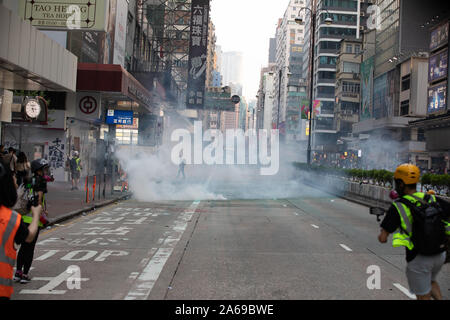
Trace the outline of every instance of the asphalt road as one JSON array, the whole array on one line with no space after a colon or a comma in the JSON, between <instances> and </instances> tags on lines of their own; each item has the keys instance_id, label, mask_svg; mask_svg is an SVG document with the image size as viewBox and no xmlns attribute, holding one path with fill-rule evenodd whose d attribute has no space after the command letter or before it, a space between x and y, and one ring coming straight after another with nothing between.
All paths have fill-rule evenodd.
<instances>
[{"instance_id":1,"label":"asphalt road","mask_svg":"<svg viewBox=\"0 0 450 320\"><path fill-rule=\"evenodd\" d=\"M377 237L379 229L375 217L368 215L368 208L318 191L305 186L295 196L288 191L286 186L286 197L270 198L252 200L250 195L246 200L166 201L147 203L130 200L116 204L42 232L36 250L30 284L16 284L13 299L72 299L90 300L155 299L182 300L213 299L274 300L319 299L347 300L360 299L370 300L387 299L407 300L412 298L408 292L404 270L406 266L403 249L395 249L389 244L378 244ZM450 267L446 264L438 279L445 297L450 298ZM238 188L231 184L221 186L221 192L229 199ZM379 286L374 277L379 272ZM376 287L369 289L368 284Z\"/></svg>"}]
</instances>

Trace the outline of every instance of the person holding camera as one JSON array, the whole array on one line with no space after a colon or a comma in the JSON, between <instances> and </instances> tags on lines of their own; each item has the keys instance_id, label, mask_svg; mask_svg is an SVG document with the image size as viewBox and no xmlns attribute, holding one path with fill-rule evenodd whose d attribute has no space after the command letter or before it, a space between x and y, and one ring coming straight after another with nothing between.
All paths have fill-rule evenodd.
<instances>
[{"instance_id":1,"label":"person holding camera","mask_svg":"<svg viewBox=\"0 0 450 320\"><path fill-rule=\"evenodd\" d=\"M9 300L13 292L13 269L16 258L16 245L22 245L33 242L38 232L38 223L42 210L42 206L32 207L31 209L33 220L31 224L25 224L22 220L21 215L11 209L15 204L17 200L17 182L10 170L0 163L0 300Z\"/></svg>"},{"instance_id":2,"label":"person holding camera","mask_svg":"<svg viewBox=\"0 0 450 320\"><path fill-rule=\"evenodd\" d=\"M34 206L41 206L43 209L43 213L37 220L39 228L33 242L23 244L18 252L16 273L14 277L14 281L20 281L21 284L30 283L31 279L28 274L33 260L35 247L38 237L40 228L43 228L46 222L45 208L46 210L45 195L47 192L47 181L45 178L49 165L47 161L43 159L39 159L31 162L31 170L33 174L31 188L29 191L31 201L30 199L29 209ZM37 221L31 211L27 214L22 216L22 220L27 226Z\"/></svg>"}]
</instances>

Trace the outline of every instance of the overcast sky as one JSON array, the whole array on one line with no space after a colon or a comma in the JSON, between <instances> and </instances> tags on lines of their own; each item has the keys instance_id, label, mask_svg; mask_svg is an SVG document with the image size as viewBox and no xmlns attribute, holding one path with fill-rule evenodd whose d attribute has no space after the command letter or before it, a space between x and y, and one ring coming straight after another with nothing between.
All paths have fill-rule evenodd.
<instances>
[{"instance_id":1,"label":"overcast sky","mask_svg":"<svg viewBox=\"0 0 450 320\"><path fill-rule=\"evenodd\" d=\"M223 51L241 51L244 55L244 95L248 101L254 99L258 90L261 67L267 66L268 62L269 39L275 36L276 27L279 18L282 18L290 0L212 0L211 3L212 8L211 13L212 20L216 27L217 45L221 46Z\"/></svg>"}]
</instances>

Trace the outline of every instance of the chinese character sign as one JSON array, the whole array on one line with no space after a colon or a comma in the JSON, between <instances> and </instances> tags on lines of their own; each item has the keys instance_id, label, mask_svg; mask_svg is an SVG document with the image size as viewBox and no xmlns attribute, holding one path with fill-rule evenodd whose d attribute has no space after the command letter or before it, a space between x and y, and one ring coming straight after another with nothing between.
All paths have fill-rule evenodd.
<instances>
[{"instance_id":1,"label":"chinese character sign","mask_svg":"<svg viewBox=\"0 0 450 320\"><path fill-rule=\"evenodd\" d=\"M187 102L187 108L196 109L203 109L204 105L207 59L208 31L210 0L192 0L192 7L190 41L190 49L188 73Z\"/></svg>"}]
</instances>

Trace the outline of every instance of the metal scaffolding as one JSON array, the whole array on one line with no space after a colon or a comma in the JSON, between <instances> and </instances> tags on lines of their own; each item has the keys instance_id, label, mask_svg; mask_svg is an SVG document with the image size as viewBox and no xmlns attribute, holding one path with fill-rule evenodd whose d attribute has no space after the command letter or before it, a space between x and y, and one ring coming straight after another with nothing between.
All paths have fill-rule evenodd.
<instances>
[{"instance_id":1,"label":"metal scaffolding","mask_svg":"<svg viewBox=\"0 0 450 320\"><path fill-rule=\"evenodd\" d=\"M135 50L146 62L138 68L137 72L151 72L159 75L163 74L163 86L173 92L177 92L178 97L186 92L187 87L188 75L189 46L190 36L191 0L142 0L138 2L137 13L141 28L136 35ZM145 39L149 39L147 44Z\"/></svg>"}]
</instances>

